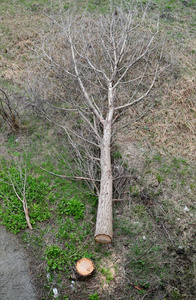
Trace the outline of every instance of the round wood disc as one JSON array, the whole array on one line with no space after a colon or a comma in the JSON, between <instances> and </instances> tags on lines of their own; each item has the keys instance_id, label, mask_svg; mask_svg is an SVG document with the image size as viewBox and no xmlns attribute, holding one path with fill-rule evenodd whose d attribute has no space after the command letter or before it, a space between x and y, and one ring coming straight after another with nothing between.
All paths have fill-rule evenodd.
<instances>
[{"instance_id":1,"label":"round wood disc","mask_svg":"<svg viewBox=\"0 0 196 300\"><path fill-rule=\"evenodd\" d=\"M94 270L94 265L92 261L92 260L85 258L81 258L83 259L78 260L76 264L76 269L79 275L87 277L85 276L87 276L91 275Z\"/></svg>"},{"instance_id":2,"label":"round wood disc","mask_svg":"<svg viewBox=\"0 0 196 300\"><path fill-rule=\"evenodd\" d=\"M112 241L111 237L108 235L102 234L98 234L100 235L95 236L95 241L99 243L106 244L107 243L111 243Z\"/></svg>"}]
</instances>

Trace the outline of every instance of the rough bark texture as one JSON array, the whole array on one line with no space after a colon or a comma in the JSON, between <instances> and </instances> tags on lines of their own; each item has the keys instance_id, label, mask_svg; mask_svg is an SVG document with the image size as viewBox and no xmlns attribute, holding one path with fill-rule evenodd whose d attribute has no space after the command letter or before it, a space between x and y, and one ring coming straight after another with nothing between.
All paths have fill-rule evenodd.
<instances>
[{"instance_id":1,"label":"rough bark texture","mask_svg":"<svg viewBox=\"0 0 196 300\"><path fill-rule=\"evenodd\" d=\"M28 210L26 199L23 199L23 207L24 211L27 224L30 230L31 229L32 230L33 229L31 224L29 215Z\"/></svg>"},{"instance_id":2,"label":"rough bark texture","mask_svg":"<svg viewBox=\"0 0 196 300\"><path fill-rule=\"evenodd\" d=\"M98 205L97 218L95 236L95 240L100 243L108 243L112 241L113 234L112 223L112 174L111 170L110 147L110 143L109 143L105 141L102 143L101 152L101 182L99 200Z\"/></svg>"},{"instance_id":3,"label":"rough bark texture","mask_svg":"<svg viewBox=\"0 0 196 300\"><path fill-rule=\"evenodd\" d=\"M113 116L114 108L113 110L114 92L112 88L113 87L109 87L108 95L108 99L109 111L106 119L104 123L104 129L103 138L101 142L101 155L100 159L101 163L101 178L100 193L99 197L98 206L96 226L95 237L95 241L101 243L111 243L113 236L113 227L112 222L113 224L112 206L113 182L112 178L111 157L111 151L110 147L111 143L111 127Z\"/></svg>"}]
</instances>

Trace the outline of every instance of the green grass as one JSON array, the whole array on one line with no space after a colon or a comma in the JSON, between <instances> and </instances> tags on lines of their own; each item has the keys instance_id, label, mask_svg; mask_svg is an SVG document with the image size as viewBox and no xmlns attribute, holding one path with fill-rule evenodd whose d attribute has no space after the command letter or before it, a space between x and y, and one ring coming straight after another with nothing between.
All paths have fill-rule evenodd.
<instances>
[{"instance_id":1,"label":"green grass","mask_svg":"<svg viewBox=\"0 0 196 300\"><path fill-rule=\"evenodd\" d=\"M74 197L67 201L66 199L62 199L60 203L59 204L59 210L60 214L64 214L70 216L74 216L76 220L77 219L83 219L84 217L84 213L85 207L83 203L81 203L81 201Z\"/></svg>"},{"instance_id":2,"label":"green grass","mask_svg":"<svg viewBox=\"0 0 196 300\"><path fill-rule=\"evenodd\" d=\"M57 271L63 270L65 269L66 263L67 254L66 251L62 250L59 246L53 245L49 246L48 246L45 252L45 255L48 266L47 270L59 270Z\"/></svg>"},{"instance_id":3,"label":"green grass","mask_svg":"<svg viewBox=\"0 0 196 300\"><path fill-rule=\"evenodd\" d=\"M67 181L45 172L35 164L32 164L30 158L26 159L26 167L30 174L27 176L26 195L31 223L36 231L28 232L22 234L22 239L26 244L30 244L32 248L42 256L47 265L46 270L52 274L59 273L60 283L65 275L69 278L71 268L79 258L84 257L93 258L93 241L92 222L90 217L91 213L88 212L88 218L86 215L86 207L91 207L91 196L92 198L92 205L94 205L94 196L90 195L88 189L83 184ZM15 163L2 159L0 177L1 181L0 190L0 197L1 201L0 210L0 217L1 223L14 233L18 233L26 228L27 226L23 210L22 204L17 198L13 190L9 184L11 178L15 185L19 194L22 187L21 174ZM11 136L7 143L10 150L12 149L12 154L16 152L15 158L22 156L16 150L17 144L14 136ZM48 235L53 241L50 245L46 245L44 239L44 235ZM50 162L45 162L43 165L54 171ZM29 156L34 156L32 152ZM61 162L58 167L62 167ZM86 200L85 205L82 201ZM22 169L22 173L26 172ZM62 170L58 169L59 173ZM49 221L49 223L43 224Z\"/></svg>"},{"instance_id":4,"label":"green grass","mask_svg":"<svg viewBox=\"0 0 196 300\"><path fill-rule=\"evenodd\" d=\"M69 0L65 1L53 0L54 1L42 0L22 0L10 1L2 0L1 6L1 10L4 11L7 9L10 13L14 14L14 9L16 8L20 9L21 8L27 10L31 12L36 13L45 9L47 9L47 11L55 11L59 9L64 9L65 11L73 6L74 4L73 2ZM104 13L108 10L109 6L109 1L107 0L93 1L95 0L84 0L86 1L76 0L78 1L75 1L77 9L80 11L85 9L90 12L95 12Z\"/></svg>"},{"instance_id":5,"label":"green grass","mask_svg":"<svg viewBox=\"0 0 196 300\"><path fill-rule=\"evenodd\" d=\"M104 277L105 275L106 281L108 283L114 279L113 275L110 269L106 268L102 268L104 267L100 268L100 271L103 275Z\"/></svg>"},{"instance_id":6,"label":"green grass","mask_svg":"<svg viewBox=\"0 0 196 300\"><path fill-rule=\"evenodd\" d=\"M60 219L65 216L72 217L76 220L79 219L83 219L85 214L85 202L93 208L97 200L88 190L85 184L72 181L68 181L56 176L51 175L39 167L41 166L52 172L62 174L69 173L69 170L66 165L67 154L65 153L57 163L56 167L50 160L46 160L40 164L40 163L32 163L35 159L35 152L38 156L38 152L42 149L43 134L38 138L39 133L37 131L37 134L31 133L29 137L35 141L31 145L31 149L25 149L29 153L22 154L20 142L16 134L9 134L7 141L7 158L1 156L0 181L1 179L0 192L0 222L15 233L27 227L22 203L17 197L11 184L12 181L20 197L22 198L23 187L25 178L25 173L27 177L25 190L30 219L33 227L38 223L52 218L52 217L56 212ZM92 213L95 209L91 209Z\"/></svg>"},{"instance_id":7,"label":"green grass","mask_svg":"<svg viewBox=\"0 0 196 300\"><path fill-rule=\"evenodd\" d=\"M91 193L85 184L52 175L40 168L41 167L57 174L71 176L69 165L74 168L74 163L70 156L70 150L61 149L56 136L48 133L52 125L42 123L35 115L21 116L23 123L28 127L28 132L22 133L26 145L32 145L26 149L27 184L26 192L30 218L33 225L33 231L26 230L27 226L21 202L17 198L10 184L10 175L20 193L22 185L21 176L16 164L6 156L1 159L0 179L3 180L0 185L0 220L10 230L22 237L26 247L33 258L39 262L35 274L39 273L41 285L46 285L45 295L47 299L54 299L51 291L53 286L57 285L60 293L60 299L76 299L75 295L70 290L70 275L76 260L84 256L93 259L95 265L100 271L95 274L86 291L86 282L80 282L78 297L93 300L114 298L119 282L122 289L122 299L154 299L158 298L158 292L163 293L163 299L183 299L185 293L191 300L193 281L193 266L191 244L191 233L195 209L192 204L194 200L195 182L193 166L188 160L179 156L173 156L160 146L160 152L155 150L156 141L152 147L155 154L146 155L143 171L134 170L127 187L130 194L129 201L114 203L114 241L110 246L94 244L94 231L97 202L97 197ZM170 37L169 41L180 43L185 40L188 30L193 31L194 1L184 1L154 0L149 9L153 13L160 9L161 19L161 25L165 26ZM10 16L16 18L17 14L24 17L41 15L43 11L50 12L51 7L49 1L42 0L38 1L32 0L4 1L2 3L0 10L10 21ZM10 157L20 158L23 150L18 139L19 133L9 133L6 139L5 146ZM109 1L90 1L77 1L78 9L82 10L86 7L89 12L105 13L109 6ZM3 57L13 62L18 59L16 52L10 53L4 52L13 41L13 31L10 24L1 25L1 29L9 39L2 44ZM115 280L109 268L103 266L101 262L105 259L115 261L119 267L123 267L124 278ZM21 94L21 86L13 85L13 81L2 78L1 83L11 93ZM107 291L103 290L99 280L99 272L104 276L112 294L108 296ZM123 156L116 146L113 155L113 160L119 162L123 161ZM185 250L184 256L176 253L177 245L182 245ZM71 6L70 1L64 1L65 11ZM57 1L53 1L55 12L58 8ZM183 212L185 205L191 210L187 213ZM135 290L134 285L141 287L141 290ZM45 279L47 272L50 276L50 280ZM148 1L137 1L144 4ZM149 130L149 125L143 124ZM97 293L97 286L101 286ZM24 180L24 167L22 179ZM54 155L55 150L58 155Z\"/></svg>"},{"instance_id":8,"label":"green grass","mask_svg":"<svg viewBox=\"0 0 196 300\"><path fill-rule=\"evenodd\" d=\"M39 10L46 8L49 9L58 9L59 5L59 1L57 0L50 1L46 0L20 0L10 1L2 0L1 3L2 7L1 8L3 11L6 8L14 12L13 8L19 7L36 12ZM155 0L150 3L149 7L153 10L160 9L165 15L168 13L174 13L186 12L191 8L195 8L195 1L193 0L188 1L174 0ZM110 1L106 0L101 0L97 1L93 0L88 0L84 1L78 0L74 2L80 11L82 7L82 9L86 9L90 12L106 13L110 7ZM62 5L60 4L65 10L73 6L73 2L69 1L62 1ZM150 1L142 0L137 2L138 5L146 5ZM127 0L128 4L132 1ZM120 1L115 1L113 2L117 3Z\"/></svg>"},{"instance_id":9,"label":"green grass","mask_svg":"<svg viewBox=\"0 0 196 300\"><path fill-rule=\"evenodd\" d=\"M23 190L24 178L26 170L22 169L20 171L13 162L8 164L4 159L1 159L1 163L0 178L1 182L0 189L0 197L1 201L0 210L0 222L13 232L16 233L23 229L27 227L22 202L17 198L16 192L17 192L23 200ZM31 224L34 225L38 222L51 218L52 215L47 201L47 197L51 189L51 188L45 180L43 176L34 177L29 174L26 181L26 199L29 211L30 216ZM16 190L15 192L13 187L12 182Z\"/></svg>"},{"instance_id":10,"label":"green grass","mask_svg":"<svg viewBox=\"0 0 196 300\"><path fill-rule=\"evenodd\" d=\"M93 300L100 300L100 299L97 292L94 293L90 295L89 295L88 299Z\"/></svg>"},{"instance_id":11,"label":"green grass","mask_svg":"<svg viewBox=\"0 0 196 300\"><path fill-rule=\"evenodd\" d=\"M10 185L12 181L16 187L18 193L22 198L22 191L24 180L24 174L27 173L26 194L26 198L28 205L30 220L36 232L22 234L23 241L27 244L31 244L33 249L39 248L40 252L47 264L47 271L53 272L58 272L60 276L69 276L70 269L79 258L84 257L93 257L92 252L93 248L92 244L93 240L92 223L92 219L94 212L94 208L96 197L90 193L85 184L80 182L70 181L51 174L49 172L61 173L70 172L66 165L68 158L66 153L57 161L55 166L51 161L46 160L40 164L32 163L35 157L35 153L39 153L40 142L44 139L41 135L39 140L34 134L31 138L35 138L35 142L31 149L26 149L28 153L24 155L19 152L20 145L17 141L15 134L9 136L7 143L7 149L8 155L7 159L2 158L1 163L0 179L2 184L0 186L0 197L1 201L0 210L0 217L1 223L14 233L18 233L28 227L27 226L23 209L22 202L18 200L16 195ZM44 243L44 235L49 235L52 240L55 239L49 246ZM49 171L47 172L42 169L42 166ZM87 207L89 211L87 217L86 212ZM90 236L91 242L86 242Z\"/></svg>"}]
</instances>

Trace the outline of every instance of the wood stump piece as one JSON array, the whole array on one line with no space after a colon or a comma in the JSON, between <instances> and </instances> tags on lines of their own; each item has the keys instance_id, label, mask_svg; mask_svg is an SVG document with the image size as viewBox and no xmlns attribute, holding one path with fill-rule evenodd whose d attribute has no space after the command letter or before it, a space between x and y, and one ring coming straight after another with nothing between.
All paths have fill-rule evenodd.
<instances>
[{"instance_id":1,"label":"wood stump piece","mask_svg":"<svg viewBox=\"0 0 196 300\"><path fill-rule=\"evenodd\" d=\"M95 268L93 263L92 260L85 258L81 258L83 259L78 260L76 264L76 270L79 275L85 277L90 276L93 272Z\"/></svg>"},{"instance_id":2,"label":"wood stump piece","mask_svg":"<svg viewBox=\"0 0 196 300\"><path fill-rule=\"evenodd\" d=\"M104 234L97 234L99 235L95 236L95 241L99 243L106 244L107 243L111 243L112 242L112 238L108 235Z\"/></svg>"}]
</instances>

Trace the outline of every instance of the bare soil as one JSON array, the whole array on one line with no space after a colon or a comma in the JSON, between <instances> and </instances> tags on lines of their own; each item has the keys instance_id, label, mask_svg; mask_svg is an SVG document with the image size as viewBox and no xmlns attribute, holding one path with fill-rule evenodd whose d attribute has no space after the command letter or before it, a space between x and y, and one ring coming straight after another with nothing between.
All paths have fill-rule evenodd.
<instances>
[{"instance_id":1,"label":"bare soil","mask_svg":"<svg viewBox=\"0 0 196 300\"><path fill-rule=\"evenodd\" d=\"M0 226L0 290L1 300L37 300L36 294L31 275L31 272L29 268L29 262L27 254L23 246L19 241L16 235L9 232L2 226Z\"/></svg>"}]
</instances>

